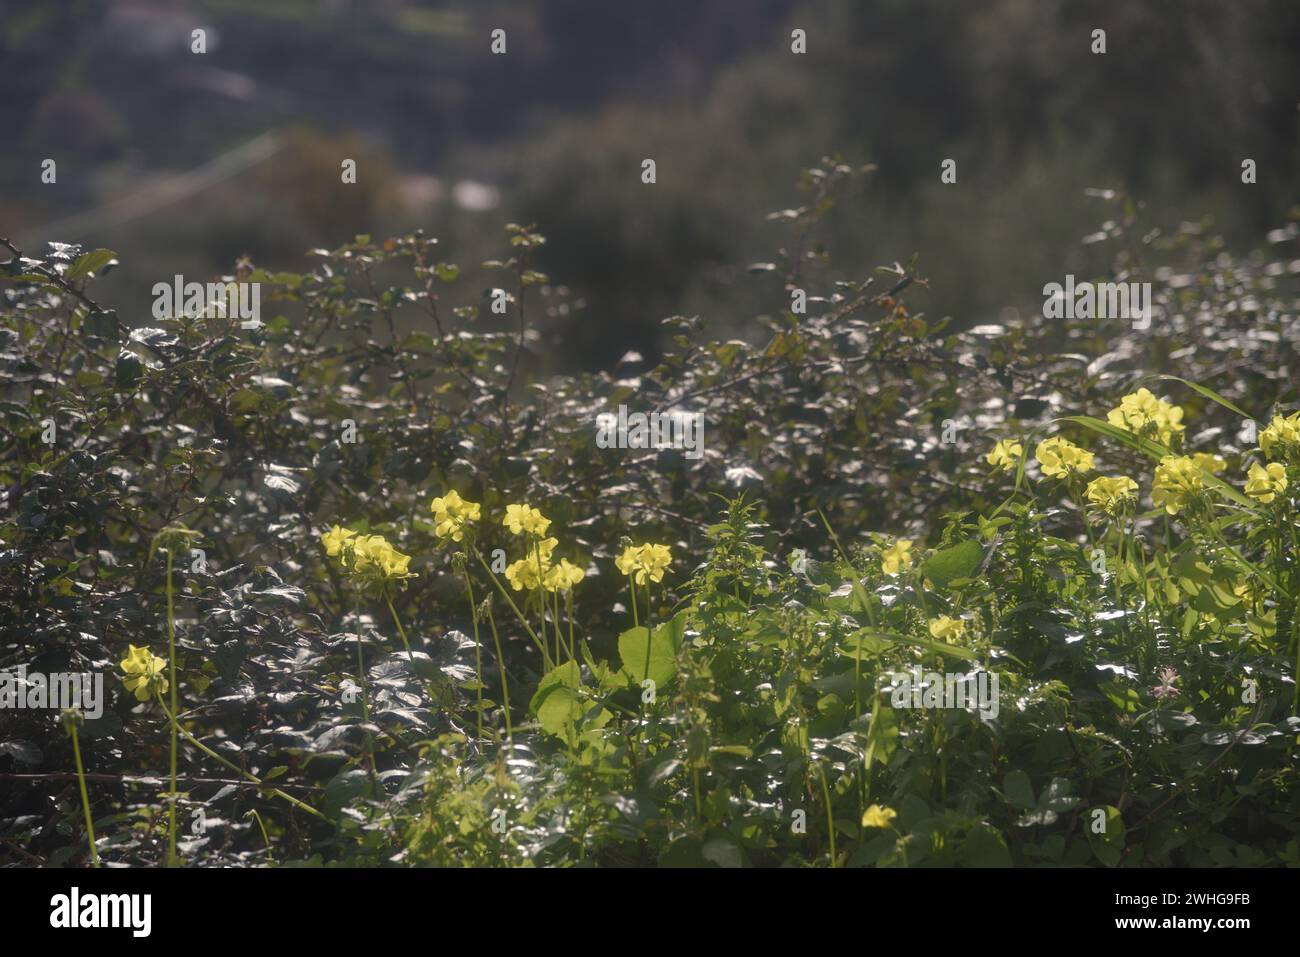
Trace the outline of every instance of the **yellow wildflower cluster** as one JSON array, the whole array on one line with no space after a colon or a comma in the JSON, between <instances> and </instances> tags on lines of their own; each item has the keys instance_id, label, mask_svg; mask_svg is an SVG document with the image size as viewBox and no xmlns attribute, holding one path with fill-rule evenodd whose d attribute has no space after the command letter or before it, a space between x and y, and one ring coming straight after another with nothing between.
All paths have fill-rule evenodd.
<instances>
[{"instance_id":1,"label":"yellow wildflower cluster","mask_svg":"<svg viewBox=\"0 0 1300 957\"><path fill-rule=\"evenodd\" d=\"M1023 455L1023 446L1018 440L1010 439L1005 439L997 442L993 448L986 457L986 461L997 471L1004 472L1014 471Z\"/></svg>"},{"instance_id":2,"label":"yellow wildflower cluster","mask_svg":"<svg viewBox=\"0 0 1300 957\"><path fill-rule=\"evenodd\" d=\"M1277 495L1285 491L1288 485L1285 466L1277 462L1273 462L1264 467L1257 463L1253 463L1248 473L1245 491L1247 495L1263 504L1270 504Z\"/></svg>"},{"instance_id":3,"label":"yellow wildflower cluster","mask_svg":"<svg viewBox=\"0 0 1300 957\"><path fill-rule=\"evenodd\" d=\"M152 654L147 647L139 647L129 644L127 656L119 663L125 675L123 683L127 690L133 692L138 701L145 702L156 692L160 694L165 693L169 688L169 683L164 675L166 663L162 658Z\"/></svg>"},{"instance_id":4,"label":"yellow wildflower cluster","mask_svg":"<svg viewBox=\"0 0 1300 957\"><path fill-rule=\"evenodd\" d=\"M1168 515L1175 515L1192 503L1205 487L1206 470L1199 466L1194 458L1189 456L1166 456L1157 464L1152 489L1152 500L1155 505L1164 507Z\"/></svg>"},{"instance_id":5,"label":"yellow wildflower cluster","mask_svg":"<svg viewBox=\"0 0 1300 957\"><path fill-rule=\"evenodd\" d=\"M931 636L937 640L949 642L960 638L964 635L966 628L966 621L960 618L955 619L945 615L929 621L928 628Z\"/></svg>"},{"instance_id":6,"label":"yellow wildflower cluster","mask_svg":"<svg viewBox=\"0 0 1300 957\"><path fill-rule=\"evenodd\" d=\"M1039 443L1035 450L1035 457L1041 467L1043 474L1052 478L1066 478L1072 474L1082 474L1094 469L1094 454L1077 446L1062 437L1050 437Z\"/></svg>"},{"instance_id":7,"label":"yellow wildflower cluster","mask_svg":"<svg viewBox=\"0 0 1300 957\"><path fill-rule=\"evenodd\" d=\"M530 534L541 536L545 535L550 525L550 520L544 517L540 511L527 505L513 504L507 506L506 512L502 524L515 535Z\"/></svg>"},{"instance_id":8,"label":"yellow wildflower cluster","mask_svg":"<svg viewBox=\"0 0 1300 957\"><path fill-rule=\"evenodd\" d=\"M409 572L410 556L397 551L382 535L365 535L336 525L321 536L328 556L336 558L344 569L357 577L384 581L405 579L414 575Z\"/></svg>"},{"instance_id":9,"label":"yellow wildflower cluster","mask_svg":"<svg viewBox=\"0 0 1300 957\"><path fill-rule=\"evenodd\" d=\"M632 575L635 585L645 585L647 581L660 582L671 561L671 553L668 545L660 544L645 544L637 546L630 546L614 561L620 572L625 575Z\"/></svg>"},{"instance_id":10,"label":"yellow wildflower cluster","mask_svg":"<svg viewBox=\"0 0 1300 957\"><path fill-rule=\"evenodd\" d=\"M1113 516L1124 510L1135 501L1138 484L1131 478L1120 476L1118 477L1099 477L1091 481L1086 488L1085 497L1090 505Z\"/></svg>"},{"instance_id":11,"label":"yellow wildflower cluster","mask_svg":"<svg viewBox=\"0 0 1300 957\"><path fill-rule=\"evenodd\" d=\"M1259 434L1259 446L1265 457L1271 460L1284 457L1290 452L1300 449L1300 411L1287 416L1275 415L1270 424Z\"/></svg>"},{"instance_id":12,"label":"yellow wildflower cluster","mask_svg":"<svg viewBox=\"0 0 1300 957\"><path fill-rule=\"evenodd\" d=\"M1138 436L1158 439L1161 444L1168 445L1175 436L1181 436L1185 428L1182 423L1183 409L1157 397L1146 388L1140 388L1136 392L1123 397L1119 406L1111 410L1107 416L1109 424Z\"/></svg>"},{"instance_id":13,"label":"yellow wildflower cluster","mask_svg":"<svg viewBox=\"0 0 1300 957\"><path fill-rule=\"evenodd\" d=\"M914 544L913 540L897 539L892 546L882 552L882 571L888 575L895 575L912 567L912 560L911 551Z\"/></svg>"},{"instance_id":14,"label":"yellow wildflower cluster","mask_svg":"<svg viewBox=\"0 0 1300 957\"><path fill-rule=\"evenodd\" d=\"M451 490L445 496L433 498L430 506L436 522L435 533L438 538L459 542L463 540L465 527L469 522L477 522L480 518L480 505L463 499L455 490Z\"/></svg>"}]
</instances>

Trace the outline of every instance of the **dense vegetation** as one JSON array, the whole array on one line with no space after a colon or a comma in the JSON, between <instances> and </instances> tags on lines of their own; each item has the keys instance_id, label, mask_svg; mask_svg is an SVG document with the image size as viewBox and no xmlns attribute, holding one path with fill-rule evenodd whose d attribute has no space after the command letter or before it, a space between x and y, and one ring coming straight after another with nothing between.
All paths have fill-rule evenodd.
<instances>
[{"instance_id":1,"label":"dense vegetation","mask_svg":"<svg viewBox=\"0 0 1300 957\"><path fill-rule=\"evenodd\" d=\"M838 190L861 172L831 158L802 175L803 204L777 214L791 236L753 278L775 292L747 339L714 340L703 316L666 318L672 344L654 367L629 353L613 374L536 377L537 322L569 308L565 287L537 270L537 229L511 226L500 259L471 269L421 233L316 251L312 270L286 274L243 260L230 278L261 284L263 321L244 324L215 310L138 324L97 305L96 286L115 265L112 253L53 244L2 263L0 446L0 669L108 674L103 717L66 722L49 710L6 710L0 743L0 856L29 864L519 864L570 865L1300 864L1297 794L1297 493L1300 488L1294 223L1269 236L1285 253L1235 257L1195 225L1162 236L1124 196L1104 196L1115 279L1152 281L1157 309L1148 330L1125 320L1023 320L951 333L907 304L926 277L900 264L845 282L817 238ZM706 453L599 449L595 416L618 407L702 412ZM999 676L998 712L912 707L897 687L913 671ZM505 289L513 331L482 330L494 289ZM794 289L807 290L807 312L790 311Z\"/></svg>"}]
</instances>

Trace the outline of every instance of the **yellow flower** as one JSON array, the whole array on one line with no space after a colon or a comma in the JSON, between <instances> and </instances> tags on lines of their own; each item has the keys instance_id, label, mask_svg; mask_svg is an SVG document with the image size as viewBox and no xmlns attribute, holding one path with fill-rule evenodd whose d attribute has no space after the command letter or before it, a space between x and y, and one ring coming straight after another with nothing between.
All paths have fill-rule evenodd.
<instances>
[{"instance_id":1,"label":"yellow flower","mask_svg":"<svg viewBox=\"0 0 1300 957\"><path fill-rule=\"evenodd\" d=\"M147 701L155 691L160 694L164 693L169 689L169 684L164 674L166 663L162 658L152 654L147 647L137 647L129 644L128 655L119 663L125 675L123 683L127 690L133 692L138 701Z\"/></svg>"},{"instance_id":2,"label":"yellow flower","mask_svg":"<svg viewBox=\"0 0 1300 957\"><path fill-rule=\"evenodd\" d=\"M345 549L341 557L341 564L355 575L377 579L398 579L412 577L409 571L410 556L397 551L381 534L358 536L352 540L350 549Z\"/></svg>"},{"instance_id":3,"label":"yellow flower","mask_svg":"<svg viewBox=\"0 0 1300 957\"><path fill-rule=\"evenodd\" d=\"M931 620L928 625L931 636L937 640L946 641L953 639L958 639L962 637L966 628L966 622L962 619L954 619L945 615Z\"/></svg>"},{"instance_id":4,"label":"yellow flower","mask_svg":"<svg viewBox=\"0 0 1300 957\"><path fill-rule=\"evenodd\" d=\"M1254 462L1249 471L1244 493L1264 504L1272 503L1277 494L1284 492L1288 485L1285 466L1277 462L1271 462L1266 467Z\"/></svg>"},{"instance_id":5,"label":"yellow flower","mask_svg":"<svg viewBox=\"0 0 1300 957\"><path fill-rule=\"evenodd\" d=\"M1092 452L1082 449L1062 437L1051 437L1039 443L1035 450L1035 457L1046 476L1056 478L1065 478L1072 473L1084 473L1092 470L1094 466L1094 456Z\"/></svg>"},{"instance_id":6,"label":"yellow flower","mask_svg":"<svg viewBox=\"0 0 1300 957\"><path fill-rule=\"evenodd\" d=\"M552 566L546 561L539 562L535 553L533 557L518 560L508 565L504 574L514 590L519 591L538 589L545 584L545 580L552 570Z\"/></svg>"},{"instance_id":7,"label":"yellow flower","mask_svg":"<svg viewBox=\"0 0 1300 957\"><path fill-rule=\"evenodd\" d=\"M1018 440L1010 439L1005 439L997 442L993 448L986 457L986 461L997 471L1014 471L1023 455L1023 446Z\"/></svg>"},{"instance_id":8,"label":"yellow flower","mask_svg":"<svg viewBox=\"0 0 1300 957\"><path fill-rule=\"evenodd\" d=\"M620 572L625 575L632 575L636 585L645 585L647 581L660 582L671 560L671 554L669 546L661 544L646 544L638 546L630 546L614 561Z\"/></svg>"},{"instance_id":9,"label":"yellow flower","mask_svg":"<svg viewBox=\"0 0 1300 957\"><path fill-rule=\"evenodd\" d=\"M351 540L355 538L357 533L349 529L342 528L335 524L328 533L323 533L321 537L328 556L337 558Z\"/></svg>"},{"instance_id":10,"label":"yellow flower","mask_svg":"<svg viewBox=\"0 0 1300 957\"><path fill-rule=\"evenodd\" d=\"M1300 447L1300 411L1287 416L1275 415L1269 426L1259 434L1259 445L1266 458L1275 459L1274 450L1279 446L1283 447L1279 450L1283 455L1288 448Z\"/></svg>"},{"instance_id":11,"label":"yellow flower","mask_svg":"<svg viewBox=\"0 0 1300 957\"><path fill-rule=\"evenodd\" d=\"M1212 475L1216 475L1226 468L1226 462L1222 457L1207 453L1195 453L1191 456L1194 463L1199 469Z\"/></svg>"},{"instance_id":12,"label":"yellow flower","mask_svg":"<svg viewBox=\"0 0 1300 957\"><path fill-rule=\"evenodd\" d=\"M1165 456L1156 468L1152 491L1152 500L1158 506L1163 506L1169 515L1176 515L1182 509L1188 506L1205 487L1205 472L1190 456Z\"/></svg>"},{"instance_id":13,"label":"yellow flower","mask_svg":"<svg viewBox=\"0 0 1300 957\"><path fill-rule=\"evenodd\" d=\"M1109 513L1114 514L1133 502L1138 486L1135 481L1127 477L1100 477L1091 481L1086 488L1086 498L1089 503L1098 508Z\"/></svg>"},{"instance_id":14,"label":"yellow flower","mask_svg":"<svg viewBox=\"0 0 1300 957\"><path fill-rule=\"evenodd\" d=\"M892 822L898 815L893 809L874 804L867 808L862 817L862 826L872 828L887 828L892 826Z\"/></svg>"},{"instance_id":15,"label":"yellow flower","mask_svg":"<svg viewBox=\"0 0 1300 957\"><path fill-rule=\"evenodd\" d=\"M435 534L440 538L449 538L457 542L463 541L464 527L469 522L477 522L480 518L480 505L461 498L455 490L450 490L446 496L434 498L431 503L431 509L435 518Z\"/></svg>"},{"instance_id":16,"label":"yellow flower","mask_svg":"<svg viewBox=\"0 0 1300 957\"><path fill-rule=\"evenodd\" d=\"M1119 406L1109 411L1106 419L1113 426L1143 437L1154 437L1167 446L1175 435L1181 435L1185 428L1181 423L1184 414L1181 408L1158 398L1146 388L1141 388L1136 392L1123 397Z\"/></svg>"},{"instance_id":17,"label":"yellow flower","mask_svg":"<svg viewBox=\"0 0 1300 957\"><path fill-rule=\"evenodd\" d=\"M892 546L882 552L882 571L888 575L894 575L911 567L912 563L911 550L914 544L912 540L898 539Z\"/></svg>"},{"instance_id":18,"label":"yellow flower","mask_svg":"<svg viewBox=\"0 0 1300 957\"><path fill-rule=\"evenodd\" d=\"M551 521L544 517L540 511L527 505L512 504L507 506L506 514L503 520L503 525L516 535L527 533L539 535L544 535L549 527Z\"/></svg>"},{"instance_id":19,"label":"yellow flower","mask_svg":"<svg viewBox=\"0 0 1300 957\"><path fill-rule=\"evenodd\" d=\"M561 559L558 564L552 566L545 576L543 583L549 591L567 591L584 579L585 573L583 569L571 563L566 559Z\"/></svg>"}]
</instances>

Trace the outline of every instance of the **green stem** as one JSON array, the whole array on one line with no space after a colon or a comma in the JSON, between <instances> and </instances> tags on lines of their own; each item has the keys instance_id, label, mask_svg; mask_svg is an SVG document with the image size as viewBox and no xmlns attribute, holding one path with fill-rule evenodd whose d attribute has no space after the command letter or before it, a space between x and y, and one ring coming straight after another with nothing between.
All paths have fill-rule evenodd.
<instances>
[{"instance_id":1,"label":"green stem","mask_svg":"<svg viewBox=\"0 0 1300 957\"><path fill-rule=\"evenodd\" d=\"M172 713L167 708L159 694L157 701L173 724L174 727L178 727L181 735L200 750L217 761L223 766L262 788L268 787L261 779L239 767L205 745L186 729L178 725ZM329 820L321 812L277 788L271 788L271 793L322 820Z\"/></svg>"},{"instance_id":2,"label":"green stem","mask_svg":"<svg viewBox=\"0 0 1300 957\"><path fill-rule=\"evenodd\" d=\"M477 736L481 742L483 735L482 721L483 699L483 679L481 645L479 624L470 575L466 566L465 571L465 579L468 599L475 641L477 692L476 722Z\"/></svg>"},{"instance_id":3,"label":"green stem","mask_svg":"<svg viewBox=\"0 0 1300 957\"><path fill-rule=\"evenodd\" d=\"M361 630L360 599L358 595L355 601L356 633L355 632L358 668L358 677L361 689L363 720L367 726L366 735L366 749L367 761L372 781L377 778L377 769L375 763L373 749L373 736L369 730L370 718L368 703L368 683L364 661Z\"/></svg>"},{"instance_id":4,"label":"green stem","mask_svg":"<svg viewBox=\"0 0 1300 957\"><path fill-rule=\"evenodd\" d=\"M487 613L493 636L502 690L504 714L508 740L512 741L513 737L506 670L499 635L491 605L489 600L487 607Z\"/></svg>"},{"instance_id":5,"label":"green stem","mask_svg":"<svg viewBox=\"0 0 1300 957\"><path fill-rule=\"evenodd\" d=\"M551 665L549 652L544 641L540 639L499 579L479 552L475 550L475 556L489 576L496 587L529 635L542 653L545 670L550 670Z\"/></svg>"},{"instance_id":6,"label":"green stem","mask_svg":"<svg viewBox=\"0 0 1300 957\"><path fill-rule=\"evenodd\" d=\"M834 869L837 865L837 856L836 841L832 807L829 789L824 771L819 761L816 766L820 777L826 811L830 849L830 866Z\"/></svg>"},{"instance_id":7,"label":"green stem","mask_svg":"<svg viewBox=\"0 0 1300 957\"><path fill-rule=\"evenodd\" d=\"M171 708L169 715L171 724L170 749L169 837L167 867L175 867L177 862L176 845L176 817L178 738L178 725L174 715L179 711L175 640L173 571L174 559L174 542L169 542L167 548L166 581L167 616L169 655Z\"/></svg>"},{"instance_id":8,"label":"green stem","mask_svg":"<svg viewBox=\"0 0 1300 957\"><path fill-rule=\"evenodd\" d=\"M79 746L79 738L75 722L69 722L69 730L72 740L75 764L78 776L80 791L88 837L89 848L93 867L100 868L100 862L97 851L96 841L90 809L84 769Z\"/></svg>"}]
</instances>

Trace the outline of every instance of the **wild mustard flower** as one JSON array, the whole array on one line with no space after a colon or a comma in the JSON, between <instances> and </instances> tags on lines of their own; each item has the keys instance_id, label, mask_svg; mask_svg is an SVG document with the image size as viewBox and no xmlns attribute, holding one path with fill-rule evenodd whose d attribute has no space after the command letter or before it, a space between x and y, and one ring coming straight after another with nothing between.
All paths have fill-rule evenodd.
<instances>
[{"instance_id":1,"label":"wild mustard flower","mask_svg":"<svg viewBox=\"0 0 1300 957\"><path fill-rule=\"evenodd\" d=\"M874 804L865 809L862 819L862 826L872 828L887 828L892 826L892 822L897 816L897 812L888 807Z\"/></svg>"},{"instance_id":2,"label":"wild mustard flower","mask_svg":"<svg viewBox=\"0 0 1300 957\"><path fill-rule=\"evenodd\" d=\"M1300 447L1300 411L1289 416L1275 415L1270 424L1259 435L1259 444L1264 456L1270 460L1285 456L1290 451Z\"/></svg>"},{"instance_id":3,"label":"wild mustard flower","mask_svg":"<svg viewBox=\"0 0 1300 957\"><path fill-rule=\"evenodd\" d=\"M961 638L965 634L966 622L962 619L954 619L945 615L931 620L928 626L930 635L937 640L948 641Z\"/></svg>"},{"instance_id":4,"label":"wild mustard flower","mask_svg":"<svg viewBox=\"0 0 1300 957\"><path fill-rule=\"evenodd\" d=\"M1191 457L1195 465L1203 471L1212 475L1216 475L1226 469L1226 461L1221 457L1217 455L1206 453L1194 453Z\"/></svg>"},{"instance_id":5,"label":"wild mustard flower","mask_svg":"<svg viewBox=\"0 0 1300 957\"><path fill-rule=\"evenodd\" d=\"M511 533L517 535L529 533L541 536L546 534L550 524L550 520L544 517L540 511L525 504L512 504L507 506L506 513L503 519L503 526L509 529Z\"/></svg>"},{"instance_id":6,"label":"wild mustard flower","mask_svg":"<svg viewBox=\"0 0 1300 957\"><path fill-rule=\"evenodd\" d=\"M1156 439L1167 446L1175 435L1181 436L1185 428L1181 422L1184 413L1181 408L1159 398L1144 387L1122 398L1120 405L1107 413L1107 421L1113 426L1139 436Z\"/></svg>"},{"instance_id":7,"label":"wild mustard flower","mask_svg":"<svg viewBox=\"0 0 1300 957\"><path fill-rule=\"evenodd\" d=\"M635 585L645 585L647 581L660 582L671 561L670 547L662 544L644 544L639 546L630 546L614 561L620 572L625 575L632 575Z\"/></svg>"},{"instance_id":8,"label":"wild mustard flower","mask_svg":"<svg viewBox=\"0 0 1300 957\"><path fill-rule=\"evenodd\" d=\"M562 558L557 564L553 565L543 578L543 584L548 591L567 591L584 579L586 573L582 568Z\"/></svg>"},{"instance_id":9,"label":"wild mustard flower","mask_svg":"<svg viewBox=\"0 0 1300 957\"><path fill-rule=\"evenodd\" d=\"M1054 436L1041 441L1035 449L1035 457L1046 476L1054 478L1066 478L1072 474L1081 474L1091 471L1094 467L1094 454L1077 446L1062 437Z\"/></svg>"},{"instance_id":10,"label":"wild mustard flower","mask_svg":"<svg viewBox=\"0 0 1300 957\"><path fill-rule=\"evenodd\" d=\"M1205 487L1205 471L1197 465L1194 459L1188 456L1166 456L1157 464L1152 489L1152 500L1158 506L1163 506L1169 515L1176 515L1193 501Z\"/></svg>"},{"instance_id":11,"label":"wild mustard flower","mask_svg":"<svg viewBox=\"0 0 1300 957\"><path fill-rule=\"evenodd\" d=\"M506 567L505 574L507 580L515 591L532 591L543 587L546 578L553 568L549 563L535 556L515 561Z\"/></svg>"},{"instance_id":12,"label":"wild mustard flower","mask_svg":"<svg viewBox=\"0 0 1300 957\"><path fill-rule=\"evenodd\" d=\"M911 550L914 544L913 540L897 539L892 546L882 552L882 572L887 575L896 575L912 566Z\"/></svg>"},{"instance_id":13,"label":"wild mustard flower","mask_svg":"<svg viewBox=\"0 0 1300 957\"><path fill-rule=\"evenodd\" d=\"M1247 495L1263 504L1270 504L1277 495L1285 491L1288 483L1284 464L1273 462L1264 467L1257 463L1253 463L1248 473L1245 491Z\"/></svg>"},{"instance_id":14,"label":"wild mustard flower","mask_svg":"<svg viewBox=\"0 0 1300 957\"><path fill-rule=\"evenodd\" d=\"M986 462L997 471L1011 472L1015 470L1024 453L1022 444L1018 440L1012 439L1005 439L997 442L986 457Z\"/></svg>"},{"instance_id":15,"label":"wild mustard flower","mask_svg":"<svg viewBox=\"0 0 1300 957\"><path fill-rule=\"evenodd\" d=\"M322 534L322 541L329 557L339 557L343 550L358 534L354 531L341 527L335 524L328 533Z\"/></svg>"},{"instance_id":16,"label":"wild mustard flower","mask_svg":"<svg viewBox=\"0 0 1300 957\"><path fill-rule=\"evenodd\" d=\"M1086 488L1085 496L1089 504L1098 509L1112 515L1116 514L1134 501L1138 487L1137 483L1129 477L1099 477L1091 481Z\"/></svg>"},{"instance_id":17,"label":"wild mustard flower","mask_svg":"<svg viewBox=\"0 0 1300 957\"><path fill-rule=\"evenodd\" d=\"M399 552L381 535L363 535L336 525L328 532L321 535L328 555L337 558L341 567L356 577L372 581L389 581L414 577L409 571L410 556Z\"/></svg>"},{"instance_id":18,"label":"wild mustard flower","mask_svg":"<svg viewBox=\"0 0 1300 957\"><path fill-rule=\"evenodd\" d=\"M153 655L148 648L129 645L128 655L119 663L124 675L123 683L127 690L133 692L137 700L141 702L147 701L156 693L165 693L169 687L169 682L165 676L166 662L160 657Z\"/></svg>"},{"instance_id":19,"label":"wild mustard flower","mask_svg":"<svg viewBox=\"0 0 1300 957\"><path fill-rule=\"evenodd\" d=\"M435 533L438 538L459 542L463 540L465 527L468 523L480 521L481 505L465 500L454 490L450 490L445 496L433 498L430 506L435 518Z\"/></svg>"}]
</instances>

